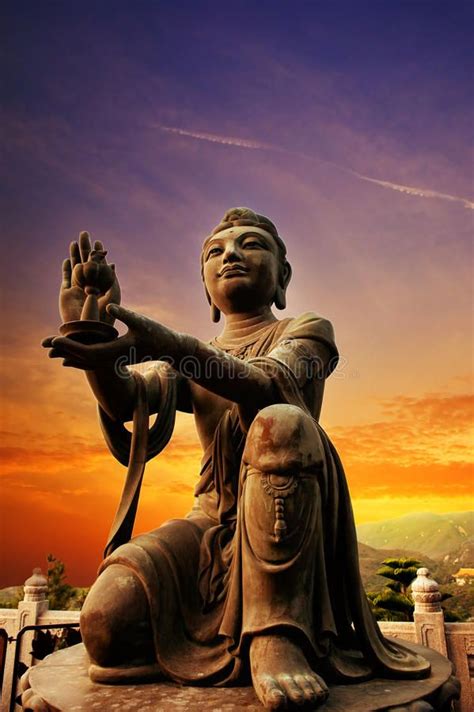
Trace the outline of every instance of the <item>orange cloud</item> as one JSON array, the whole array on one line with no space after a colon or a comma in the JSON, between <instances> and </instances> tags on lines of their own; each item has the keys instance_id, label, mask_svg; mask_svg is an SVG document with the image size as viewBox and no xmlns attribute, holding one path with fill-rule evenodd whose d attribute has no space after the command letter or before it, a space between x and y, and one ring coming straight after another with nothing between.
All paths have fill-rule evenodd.
<instances>
[{"instance_id":1,"label":"orange cloud","mask_svg":"<svg viewBox=\"0 0 474 712\"><path fill-rule=\"evenodd\" d=\"M457 395L430 394L419 398L400 396L382 402L383 420L366 425L347 427L335 427L332 432L334 439L351 459L375 462L391 461L399 465L408 466L416 464L464 462L469 459L470 446L472 445L474 418L474 397L465 394Z\"/></svg>"},{"instance_id":2,"label":"orange cloud","mask_svg":"<svg viewBox=\"0 0 474 712\"><path fill-rule=\"evenodd\" d=\"M383 401L382 406L384 420L359 426L336 427L331 430L331 436L344 461L348 478L354 496L377 496L382 494L405 495L443 493L468 497L473 495L473 470L472 455L474 398L469 395L429 394L419 398L402 396Z\"/></svg>"}]
</instances>

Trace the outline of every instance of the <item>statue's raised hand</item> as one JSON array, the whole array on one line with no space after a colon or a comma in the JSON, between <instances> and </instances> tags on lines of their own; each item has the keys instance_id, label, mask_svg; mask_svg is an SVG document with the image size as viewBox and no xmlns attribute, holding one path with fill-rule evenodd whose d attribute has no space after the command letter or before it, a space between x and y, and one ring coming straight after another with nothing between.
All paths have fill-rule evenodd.
<instances>
[{"instance_id":1,"label":"statue's raised hand","mask_svg":"<svg viewBox=\"0 0 474 712\"><path fill-rule=\"evenodd\" d=\"M59 308L63 322L68 322L80 320L86 296L84 274L84 266L89 260L91 253L105 253L103 246L100 241L95 241L93 249L88 232L82 232L79 237L79 242L73 241L70 246L70 257L64 260L62 268L62 280L59 298ZM120 304L120 287L115 272L115 264L108 265L114 272L114 277L112 282L98 298L99 316L100 321L113 325L115 319L106 309L108 304ZM103 261L105 262L105 255Z\"/></svg>"}]
</instances>

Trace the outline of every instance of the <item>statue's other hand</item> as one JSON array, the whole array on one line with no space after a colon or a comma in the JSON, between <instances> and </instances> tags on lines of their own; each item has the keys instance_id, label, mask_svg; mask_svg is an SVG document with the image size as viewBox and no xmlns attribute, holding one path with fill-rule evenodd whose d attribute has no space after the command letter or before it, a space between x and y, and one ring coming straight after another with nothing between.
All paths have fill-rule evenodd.
<instances>
[{"instance_id":1,"label":"statue's other hand","mask_svg":"<svg viewBox=\"0 0 474 712\"><path fill-rule=\"evenodd\" d=\"M106 308L112 318L117 318L129 327L126 334L110 342L93 344L84 344L67 337L49 337L43 341L43 347L52 349L48 355L52 358L64 358L64 366L72 366L86 370L94 370L103 366L113 366L119 369L126 365L137 363L143 361L162 359L172 362L180 347L182 336L153 320L117 305L113 303Z\"/></svg>"},{"instance_id":2,"label":"statue's other hand","mask_svg":"<svg viewBox=\"0 0 474 712\"><path fill-rule=\"evenodd\" d=\"M87 232L81 232L78 241L73 241L70 246L70 257L64 260L62 267L62 280L59 298L59 306L61 317L64 322L80 320L82 311L86 296L83 287L78 284L74 274L74 268L88 261L92 248L90 237ZM120 305L121 293L116 273L114 281L109 290L99 297L99 308L100 320L113 325L115 318L107 312L107 306L112 303ZM93 250L104 250L103 244L99 241L95 241ZM110 267L115 271L115 265L111 264Z\"/></svg>"},{"instance_id":3,"label":"statue's other hand","mask_svg":"<svg viewBox=\"0 0 474 712\"><path fill-rule=\"evenodd\" d=\"M41 344L43 348L48 348L49 350L48 356L51 358L63 358L63 366L77 368L83 370L87 370L83 361L76 360L71 356L60 349L53 347L53 340L59 337L55 336L51 336L44 339Z\"/></svg>"},{"instance_id":4,"label":"statue's other hand","mask_svg":"<svg viewBox=\"0 0 474 712\"><path fill-rule=\"evenodd\" d=\"M82 344L68 337L56 336L50 336L42 341L42 346L49 349L48 357L53 358L62 358L64 367L71 367L87 371L106 366L116 367L117 373L122 372L125 365L136 362L133 339L131 335L128 333L108 343L88 344Z\"/></svg>"}]
</instances>

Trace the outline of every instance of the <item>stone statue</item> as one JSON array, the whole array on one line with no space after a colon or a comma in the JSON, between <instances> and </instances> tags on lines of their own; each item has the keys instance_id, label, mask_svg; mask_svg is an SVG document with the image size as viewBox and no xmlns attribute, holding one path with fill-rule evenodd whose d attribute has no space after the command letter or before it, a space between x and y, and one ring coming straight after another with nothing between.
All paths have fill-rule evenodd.
<instances>
[{"instance_id":1,"label":"stone statue","mask_svg":"<svg viewBox=\"0 0 474 712\"><path fill-rule=\"evenodd\" d=\"M83 232L64 264L59 307L69 336L47 338L43 343L68 366L83 369L98 403L102 429L113 454L130 469L98 579L92 587L81 614L81 633L91 661L89 676L97 682L130 682L161 676L187 685L224 686L250 678L261 703L269 709L318 706L328 698L328 682L358 682L375 676L414 678L429 675L429 662L408 649L383 638L369 608L359 574L356 538L350 499L341 462L331 442L318 423L325 381L338 362L331 323L312 312L278 321L270 307L283 309L291 271L284 244L271 220L244 207L230 210L204 243L201 258L202 276L214 323L224 314L224 330L209 344L119 306L120 292L116 278L103 289L89 282L83 265L89 261L92 248L88 234ZM184 519L168 521L157 529L129 540L144 464L170 438L176 409L194 413L203 454L195 506ZM93 343L76 328L68 333L67 324L81 320L87 288L96 296L95 312L109 328L116 317L129 327L126 335ZM117 362L133 353L136 360L155 360L144 374L117 369ZM93 244L101 265L105 259L101 242ZM148 414L159 413L156 424L148 433ZM133 438L122 424L134 418Z\"/></svg>"}]
</instances>

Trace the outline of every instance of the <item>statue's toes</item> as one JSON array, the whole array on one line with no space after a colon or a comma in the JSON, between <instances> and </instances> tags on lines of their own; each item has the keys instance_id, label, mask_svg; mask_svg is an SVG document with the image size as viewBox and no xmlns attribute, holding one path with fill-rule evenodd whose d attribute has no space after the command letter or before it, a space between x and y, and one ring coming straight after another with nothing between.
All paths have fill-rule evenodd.
<instances>
[{"instance_id":1,"label":"statue's toes","mask_svg":"<svg viewBox=\"0 0 474 712\"><path fill-rule=\"evenodd\" d=\"M294 676L294 680L303 693L304 701L306 705L310 704L311 708L320 703L320 688L316 685L312 675L298 674Z\"/></svg>"},{"instance_id":2,"label":"statue's toes","mask_svg":"<svg viewBox=\"0 0 474 712\"><path fill-rule=\"evenodd\" d=\"M255 687L257 694L265 708L272 710L282 710L287 708L287 698L285 693L281 687L273 677L269 675L257 677Z\"/></svg>"},{"instance_id":3,"label":"statue's toes","mask_svg":"<svg viewBox=\"0 0 474 712\"><path fill-rule=\"evenodd\" d=\"M294 676L287 674L282 674L278 676L278 681L286 694L288 701L293 705L302 706L306 704L305 692L296 681L295 677L302 677L300 676Z\"/></svg>"},{"instance_id":4,"label":"statue's toes","mask_svg":"<svg viewBox=\"0 0 474 712\"><path fill-rule=\"evenodd\" d=\"M320 704L324 703L327 699L329 695L329 689L324 680L320 676L313 672L304 676L307 682L311 687L315 696L314 700L316 704Z\"/></svg>"}]
</instances>

